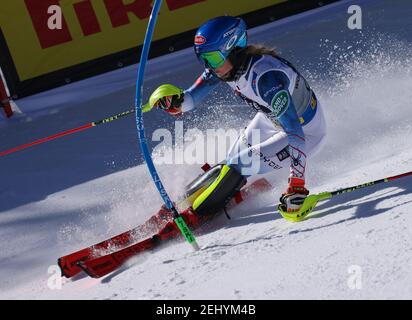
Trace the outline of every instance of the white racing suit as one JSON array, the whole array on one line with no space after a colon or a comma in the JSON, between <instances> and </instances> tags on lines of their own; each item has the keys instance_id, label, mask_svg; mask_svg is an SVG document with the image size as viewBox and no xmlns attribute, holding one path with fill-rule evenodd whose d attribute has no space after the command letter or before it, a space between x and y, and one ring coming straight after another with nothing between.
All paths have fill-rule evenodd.
<instances>
[{"instance_id":1,"label":"white racing suit","mask_svg":"<svg viewBox=\"0 0 412 320\"><path fill-rule=\"evenodd\" d=\"M253 56L250 60L246 71L237 81L227 82L238 95L258 112L242 134L230 149L227 156L227 164L235 168L245 177L281 169L288 166L290 170L290 177L305 179L306 159L320 149L326 134L326 128L324 116L320 105L314 93L307 82L289 62L281 58L264 55L262 56ZM185 97L183 105L183 112L189 111L213 89L222 81L218 77L206 69L192 87L185 91Z\"/></svg>"}]
</instances>

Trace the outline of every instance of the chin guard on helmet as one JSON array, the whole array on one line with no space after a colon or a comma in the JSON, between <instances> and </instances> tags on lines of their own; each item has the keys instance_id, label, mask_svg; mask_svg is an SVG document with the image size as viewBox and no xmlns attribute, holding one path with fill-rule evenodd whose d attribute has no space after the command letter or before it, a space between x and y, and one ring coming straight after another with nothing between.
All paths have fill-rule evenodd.
<instances>
[{"instance_id":1,"label":"chin guard on helmet","mask_svg":"<svg viewBox=\"0 0 412 320\"><path fill-rule=\"evenodd\" d=\"M183 91L182 89L170 84L164 84L160 86L150 95L149 102L142 106L142 112L147 112L151 110L162 98L170 96L176 96L181 99L183 99Z\"/></svg>"}]
</instances>

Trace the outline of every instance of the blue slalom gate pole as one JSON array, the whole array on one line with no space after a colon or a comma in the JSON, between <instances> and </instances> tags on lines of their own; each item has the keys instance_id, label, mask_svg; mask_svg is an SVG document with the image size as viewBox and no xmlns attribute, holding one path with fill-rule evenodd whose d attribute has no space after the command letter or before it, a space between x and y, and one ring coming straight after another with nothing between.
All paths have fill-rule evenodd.
<instances>
[{"instance_id":1,"label":"blue slalom gate pole","mask_svg":"<svg viewBox=\"0 0 412 320\"><path fill-rule=\"evenodd\" d=\"M176 209L173 203L167 193L162 183L154 165L148 146L144 128L144 123L142 109L142 98L144 75L147 60L154 29L162 2L162 0L156 0L153 7L146 33L143 45L138 71L136 86L135 106L136 110L136 123L138 131L138 138L143 155L152 178L166 206L172 213L174 217L174 220L185 238L192 246L195 250L199 250L199 247L194 236L186 224L183 218Z\"/></svg>"}]
</instances>

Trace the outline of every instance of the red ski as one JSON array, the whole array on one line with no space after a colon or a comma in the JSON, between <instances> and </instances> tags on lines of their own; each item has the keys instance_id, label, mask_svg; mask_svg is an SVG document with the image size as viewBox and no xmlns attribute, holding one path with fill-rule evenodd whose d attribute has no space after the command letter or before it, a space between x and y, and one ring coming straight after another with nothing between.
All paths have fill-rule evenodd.
<instances>
[{"instance_id":1,"label":"red ski","mask_svg":"<svg viewBox=\"0 0 412 320\"><path fill-rule=\"evenodd\" d=\"M115 270L131 257L145 250L150 250L165 240L172 239L180 234L169 211L163 206L156 215L151 218L143 225L132 229L107 240L68 255L62 257L58 259L58 264L64 277L71 278L83 270L89 275L96 278L101 277ZM261 178L238 192L228 207L235 205L241 202L246 198L259 192L265 191L270 189L271 185L265 178ZM189 208L181 213L187 224L194 229L198 227L195 222L191 221L192 214ZM140 234L143 232L155 235L142 241L136 242L136 235ZM157 233L153 229L160 230Z\"/></svg>"},{"instance_id":2,"label":"red ski","mask_svg":"<svg viewBox=\"0 0 412 320\"><path fill-rule=\"evenodd\" d=\"M94 278L100 278L116 270L129 259L145 250L152 249L166 240L173 239L180 235L180 232L173 220L167 223L159 232L150 238L144 240L117 251L101 256L97 258L79 262L78 265L85 273ZM270 189L272 185L265 179L263 178L256 181L249 186L245 187L236 195L231 204L232 206L241 202L248 197L260 191L265 191ZM181 213L181 214L188 226L195 229L200 225L194 225L193 221L191 221L191 217L193 214L190 208Z\"/></svg>"},{"instance_id":3,"label":"red ski","mask_svg":"<svg viewBox=\"0 0 412 320\"><path fill-rule=\"evenodd\" d=\"M137 237L143 233L147 234L154 233L162 227L162 220L164 224L171 219L171 215L163 205L159 212L152 217L143 225L138 226L125 232L96 244L59 258L58 260L58 264L64 277L70 278L78 274L81 270L78 265L78 263L84 261L95 258L102 254L128 246L135 242Z\"/></svg>"},{"instance_id":4,"label":"red ski","mask_svg":"<svg viewBox=\"0 0 412 320\"><path fill-rule=\"evenodd\" d=\"M152 249L166 240L175 238L181 233L173 220L170 220L158 233L151 237L114 252L110 253L94 258L83 261L79 261L77 264L88 276L95 278L100 278L112 272L117 269L122 265L130 258L144 251ZM190 218L187 216L191 214L189 208L185 212L181 213L186 223L193 229L194 225L190 223Z\"/></svg>"},{"instance_id":5,"label":"red ski","mask_svg":"<svg viewBox=\"0 0 412 320\"><path fill-rule=\"evenodd\" d=\"M156 235L125 248L107 255L102 256L94 259L78 262L78 266L89 276L95 278L99 278L108 274L112 272L121 266L125 262L130 258L134 256L143 251L145 251L153 248L160 243L160 238Z\"/></svg>"}]
</instances>

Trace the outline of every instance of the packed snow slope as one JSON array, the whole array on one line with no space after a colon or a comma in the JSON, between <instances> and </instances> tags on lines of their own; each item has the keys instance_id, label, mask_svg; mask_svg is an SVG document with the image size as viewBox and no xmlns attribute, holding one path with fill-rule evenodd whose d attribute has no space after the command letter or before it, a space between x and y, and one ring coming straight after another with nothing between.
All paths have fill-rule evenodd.
<instances>
[{"instance_id":1,"label":"packed snow slope","mask_svg":"<svg viewBox=\"0 0 412 320\"><path fill-rule=\"evenodd\" d=\"M276 212L275 205L286 184L287 171L267 176L275 188L231 211L232 220L221 217L196 234L202 250L193 254L185 242L175 241L163 248L137 257L125 268L101 280L80 277L72 281L64 280L61 289L51 290L57 282L53 267L57 258L137 225L153 214L162 203L151 181L138 149L134 116L0 158L0 298L7 299L333 299L412 299L412 177L406 178L346 194L319 204L312 219L296 224L285 221ZM348 8L355 1L345 1L250 30L250 41L277 47L281 55L295 63L311 83L323 106L328 124L328 138L323 150L308 161L308 187L313 194L359 184L412 170L411 112L412 108L412 8L410 1L356 1L363 11L363 30L351 30L347 28ZM0 120L0 146L2 150L121 112L132 107L136 66L124 69L21 100L18 105L24 113L11 120ZM199 109L183 117L185 133L194 128L190 138L201 137L207 129L220 128L239 130L253 117L253 112L234 97L228 89L222 85ZM202 70L190 49L155 59L148 66L144 92L146 96L161 83L172 83L184 87L188 87ZM182 192L184 185L200 173L199 164L158 164L159 172L169 193L174 199ZM158 128L174 129L174 120L156 109L145 117L148 137ZM166 145L149 138L156 160L191 145L190 140L184 144ZM210 163L223 160L214 149L205 151Z\"/></svg>"}]
</instances>

